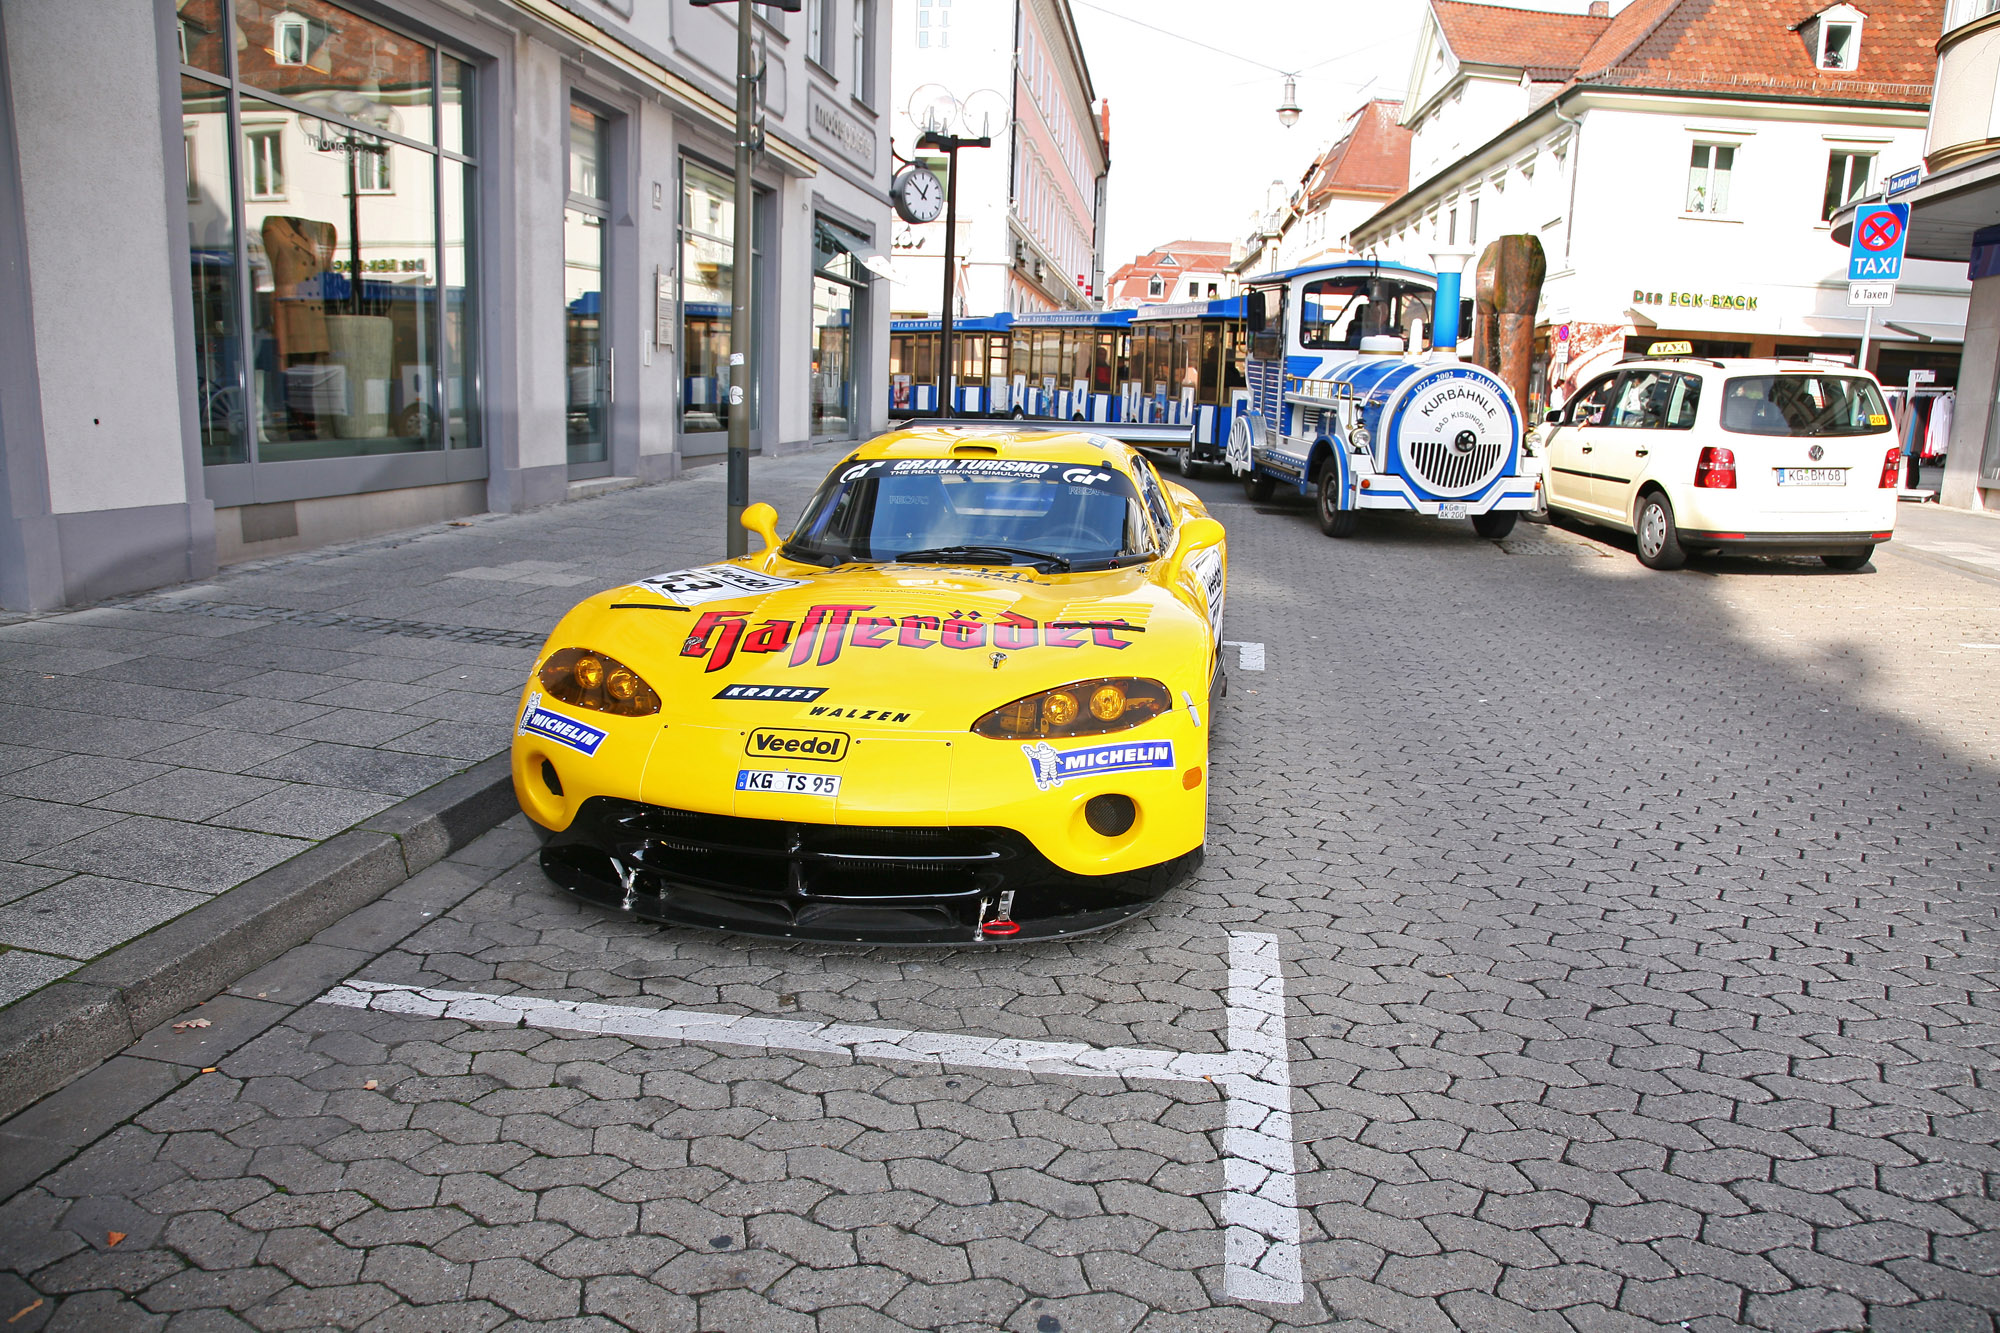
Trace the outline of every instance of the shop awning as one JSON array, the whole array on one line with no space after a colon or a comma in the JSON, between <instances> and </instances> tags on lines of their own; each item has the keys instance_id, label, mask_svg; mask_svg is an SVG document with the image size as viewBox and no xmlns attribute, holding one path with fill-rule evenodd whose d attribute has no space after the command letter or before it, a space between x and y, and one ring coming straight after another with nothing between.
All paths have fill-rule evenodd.
<instances>
[{"instance_id":1,"label":"shop awning","mask_svg":"<svg viewBox=\"0 0 2000 1333\"><path fill-rule=\"evenodd\" d=\"M1877 341L1935 342L1956 344L1964 342L1963 326L1907 320L1887 321L1877 317L1871 336ZM1799 317L1799 321L1812 333L1821 336L1860 339L1866 318L1865 313L1850 317L1842 316L1808 315Z\"/></svg>"},{"instance_id":2,"label":"shop awning","mask_svg":"<svg viewBox=\"0 0 2000 1333\"><path fill-rule=\"evenodd\" d=\"M1992 154L1930 177L1894 200L1912 206L1907 257L1965 263L1970 261L1975 233L2000 222L2000 154ZM1833 218L1832 239L1843 247L1849 245L1856 204L1849 204ZM1880 196L1871 196L1860 203L1875 203Z\"/></svg>"}]
</instances>

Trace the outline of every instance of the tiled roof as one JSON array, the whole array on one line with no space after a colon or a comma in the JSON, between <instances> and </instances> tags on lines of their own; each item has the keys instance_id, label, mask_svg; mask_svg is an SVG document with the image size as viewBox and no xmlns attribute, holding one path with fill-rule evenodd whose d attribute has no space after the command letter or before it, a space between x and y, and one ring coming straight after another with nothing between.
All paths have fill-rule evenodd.
<instances>
[{"instance_id":1,"label":"tiled roof","mask_svg":"<svg viewBox=\"0 0 2000 1333\"><path fill-rule=\"evenodd\" d=\"M1452 55L1462 63L1484 64L1535 71L1561 71L1564 76L1573 73L1613 20L1605 18L1470 3L1465 0L1432 0L1432 9Z\"/></svg>"},{"instance_id":2,"label":"tiled roof","mask_svg":"<svg viewBox=\"0 0 2000 1333\"><path fill-rule=\"evenodd\" d=\"M1402 103L1378 99L1366 104L1352 119L1350 132L1324 155L1309 174L1307 195L1311 202L1335 193L1399 195L1408 183L1411 132L1400 123Z\"/></svg>"},{"instance_id":3,"label":"tiled roof","mask_svg":"<svg viewBox=\"0 0 2000 1333\"><path fill-rule=\"evenodd\" d=\"M1945 0L1863 0L1865 18L1857 66L1849 71L1818 70L1807 40L1797 29L1833 4L1833 0L1634 0L1578 67L1578 82L1602 85L1729 92L1928 105L1936 67L1935 36L1943 27Z\"/></svg>"},{"instance_id":4,"label":"tiled roof","mask_svg":"<svg viewBox=\"0 0 2000 1333\"><path fill-rule=\"evenodd\" d=\"M1863 0L1864 25L1858 66L1850 71L1821 71L1798 28L1837 0L1635 0L1614 18L1541 12L1455 0L1432 0L1432 9L1453 55L1462 62L1522 69L1532 78L1595 85L1720 92L1928 105L1935 68L1935 35L1942 29L1945 0Z\"/></svg>"}]
</instances>

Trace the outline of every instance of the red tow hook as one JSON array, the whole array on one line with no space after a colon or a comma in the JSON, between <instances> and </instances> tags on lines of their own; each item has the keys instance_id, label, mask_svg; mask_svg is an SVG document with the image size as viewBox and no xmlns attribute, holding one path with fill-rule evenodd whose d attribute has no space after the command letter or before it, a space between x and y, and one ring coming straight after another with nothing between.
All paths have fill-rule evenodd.
<instances>
[{"instance_id":1,"label":"red tow hook","mask_svg":"<svg viewBox=\"0 0 2000 1333\"><path fill-rule=\"evenodd\" d=\"M1009 917L1014 898L1014 892L1010 890L1002 893L995 918L980 923L979 932L980 936L1011 936L1019 932L1021 928L1020 924Z\"/></svg>"}]
</instances>

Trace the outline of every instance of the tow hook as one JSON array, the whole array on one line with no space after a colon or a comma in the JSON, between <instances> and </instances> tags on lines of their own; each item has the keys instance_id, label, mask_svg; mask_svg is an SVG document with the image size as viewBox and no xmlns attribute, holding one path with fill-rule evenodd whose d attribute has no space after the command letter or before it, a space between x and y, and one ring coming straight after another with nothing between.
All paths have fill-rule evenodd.
<instances>
[{"instance_id":1,"label":"tow hook","mask_svg":"<svg viewBox=\"0 0 2000 1333\"><path fill-rule=\"evenodd\" d=\"M988 935L1004 937L1014 935L1022 929L1019 923L1011 919L1010 915L1015 895L1014 890L1003 891L1000 897L995 917L980 924L978 937L983 938Z\"/></svg>"},{"instance_id":2,"label":"tow hook","mask_svg":"<svg viewBox=\"0 0 2000 1333\"><path fill-rule=\"evenodd\" d=\"M629 913L634 910L636 898L636 869L621 861L614 861L615 866L624 890L621 906L622 911Z\"/></svg>"}]
</instances>

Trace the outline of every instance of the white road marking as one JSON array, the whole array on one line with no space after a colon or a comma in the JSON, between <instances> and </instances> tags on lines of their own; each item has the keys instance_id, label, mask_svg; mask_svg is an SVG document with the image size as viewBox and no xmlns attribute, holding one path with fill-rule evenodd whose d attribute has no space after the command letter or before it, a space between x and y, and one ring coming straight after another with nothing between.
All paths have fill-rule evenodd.
<instances>
[{"instance_id":1,"label":"white road marking","mask_svg":"<svg viewBox=\"0 0 2000 1333\"><path fill-rule=\"evenodd\" d=\"M1303 1302L1284 988L1276 935L1230 931L1227 1052L1208 1054L920 1032L856 1025L549 999L519 994L492 994L355 980L340 983L319 998L318 1003L412 1016L561 1031L850 1055L854 1058L1089 1077L1215 1082L1225 1093L1222 1215L1225 1231L1224 1292L1234 1299L1282 1304Z\"/></svg>"},{"instance_id":2,"label":"white road marking","mask_svg":"<svg viewBox=\"0 0 2000 1333\"><path fill-rule=\"evenodd\" d=\"M1265 671L1265 644L1257 642L1224 641L1223 647L1237 647L1239 669L1247 671Z\"/></svg>"}]
</instances>

